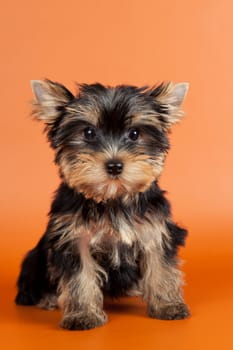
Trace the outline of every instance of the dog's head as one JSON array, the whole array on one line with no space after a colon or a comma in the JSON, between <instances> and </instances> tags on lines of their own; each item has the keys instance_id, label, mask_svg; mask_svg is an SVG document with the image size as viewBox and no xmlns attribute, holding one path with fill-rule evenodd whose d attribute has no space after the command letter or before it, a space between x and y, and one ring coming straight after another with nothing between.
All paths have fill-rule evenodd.
<instances>
[{"instance_id":1,"label":"dog's head","mask_svg":"<svg viewBox=\"0 0 233 350\"><path fill-rule=\"evenodd\" d=\"M106 87L100 84L80 85L77 96L75 96L62 85L51 81L32 81L32 87L36 98L34 104L34 114L38 120L42 120L45 124L49 140L56 153L56 162L59 167L61 176L64 182L81 193L87 198L91 198L98 202L123 196L128 198L133 194L146 191L159 176L163 168L164 159L169 147L167 134L171 126L182 118L182 112L180 107L188 88L188 83L164 83L151 88L145 87L140 88L133 86Z\"/></svg>"}]
</instances>

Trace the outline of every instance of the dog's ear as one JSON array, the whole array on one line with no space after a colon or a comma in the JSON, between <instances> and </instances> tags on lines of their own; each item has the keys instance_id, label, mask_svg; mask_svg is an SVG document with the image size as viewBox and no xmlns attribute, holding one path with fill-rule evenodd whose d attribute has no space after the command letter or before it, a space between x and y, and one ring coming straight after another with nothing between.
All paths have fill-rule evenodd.
<instances>
[{"instance_id":1,"label":"dog's ear","mask_svg":"<svg viewBox=\"0 0 233 350\"><path fill-rule=\"evenodd\" d=\"M58 83L47 80L41 81L43 80L32 80L31 83L32 89L34 93L35 97L35 101L33 103L34 108L33 109L33 115L35 115L37 120L42 120L48 126L52 126L56 119L60 114L62 110L74 97L71 92L62 85Z\"/></svg>"},{"instance_id":2,"label":"dog's ear","mask_svg":"<svg viewBox=\"0 0 233 350\"><path fill-rule=\"evenodd\" d=\"M187 93L189 87L189 83L179 83L175 84L171 82L163 83L158 86L154 88L150 91L150 95L154 97L155 103L157 110L160 115L160 118L163 128L168 129L174 124L178 122L183 117L183 112L181 109L181 105Z\"/></svg>"}]
</instances>

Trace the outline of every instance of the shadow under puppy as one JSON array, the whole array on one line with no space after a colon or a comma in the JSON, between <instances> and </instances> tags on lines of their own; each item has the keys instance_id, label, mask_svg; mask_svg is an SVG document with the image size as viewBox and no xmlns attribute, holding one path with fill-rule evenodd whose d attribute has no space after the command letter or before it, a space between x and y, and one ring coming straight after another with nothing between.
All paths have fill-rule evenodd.
<instances>
[{"instance_id":1,"label":"shadow under puppy","mask_svg":"<svg viewBox=\"0 0 233 350\"><path fill-rule=\"evenodd\" d=\"M103 310L103 297L105 293L113 297L119 297L125 295L141 295L146 302L149 317L161 319L184 319L190 314L183 300L181 288L182 280L177 253L178 246L183 245L187 231L179 227L172 221L169 204L157 182L162 171L166 154L169 148L167 135L170 127L182 118L180 107L188 88L188 84L163 83L153 88L129 86L106 87L100 84L80 85L78 93L76 97L62 85L49 80L32 82L35 99L33 115L44 123L48 139L55 152L55 161L59 168L61 184L57 191L51 207L49 224L46 231L35 248L29 251L22 264L22 268L18 281L18 292L15 303L22 305L36 305L50 310L58 306L63 310L62 327L68 329L90 329L105 324L108 318Z\"/></svg>"}]
</instances>

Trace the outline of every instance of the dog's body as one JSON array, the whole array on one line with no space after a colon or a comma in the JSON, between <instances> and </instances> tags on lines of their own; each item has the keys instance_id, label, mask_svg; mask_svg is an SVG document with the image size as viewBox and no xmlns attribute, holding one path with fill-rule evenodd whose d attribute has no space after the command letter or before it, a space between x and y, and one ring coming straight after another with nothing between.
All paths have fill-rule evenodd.
<instances>
[{"instance_id":1,"label":"dog's body","mask_svg":"<svg viewBox=\"0 0 233 350\"><path fill-rule=\"evenodd\" d=\"M180 107L187 89L187 84L162 84L152 89L121 86L114 88L107 88L99 84L82 85L78 96L74 97L64 86L50 81L35 81L33 87L36 98L35 111L37 118L45 122L49 140L56 153L56 162L59 167L62 182L53 201L47 230L35 248L29 252L24 260L18 282L19 291L16 300L17 304L38 306L49 309L59 306L63 311L62 327L69 329L90 329L106 323L106 316L103 310L103 295L106 293L113 297L128 295L142 295L148 306L148 313L151 317L163 319L180 319L189 316L189 311L183 301L181 289L182 277L178 267L177 250L179 245L183 245L187 231L179 227L172 221L169 204L157 183L169 145L167 137L167 132L172 124L181 118Z\"/></svg>"}]
</instances>

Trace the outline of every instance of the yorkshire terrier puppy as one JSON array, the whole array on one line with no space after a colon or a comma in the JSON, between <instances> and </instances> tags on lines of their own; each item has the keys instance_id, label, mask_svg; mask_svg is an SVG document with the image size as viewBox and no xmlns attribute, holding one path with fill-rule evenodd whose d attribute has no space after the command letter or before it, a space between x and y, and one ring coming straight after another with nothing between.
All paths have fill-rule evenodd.
<instances>
[{"instance_id":1,"label":"yorkshire terrier puppy","mask_svg":"<svg viewBox=\"0 0 233 350\"><path fill-rule=\"evenodd\" d=\"M171 217L170 206L158 184L158 179L162 171L165 158L169 148L168 133L172 125L180 120L182 116L181 105L188 88L186 83L163 83L152 88L122 85L114 87L106 87L100 84L80 85L76 97L62 85L49 80L32 82L35 99L33 114L44 123L48 139L55 152L55 162L58 166L61 179L61 184L52 203L49 222L46 231L35 248L28 252L24 260L18 282L18 292L15 302L20 305L35 305L47 309L53 309L59 306L63 312L61 327L72 330L81 330L95 328L106 323L107 317L103 309L103 298L105 294L115 298L126 295L141 295L146 302L148 315L153 318L168 320L188 318L189 310L183 300L182 291L182 274L179 269L179 261L177 255L178 247L184 243L187 232L175 224Z\"/></svg>"}]
</instances>

